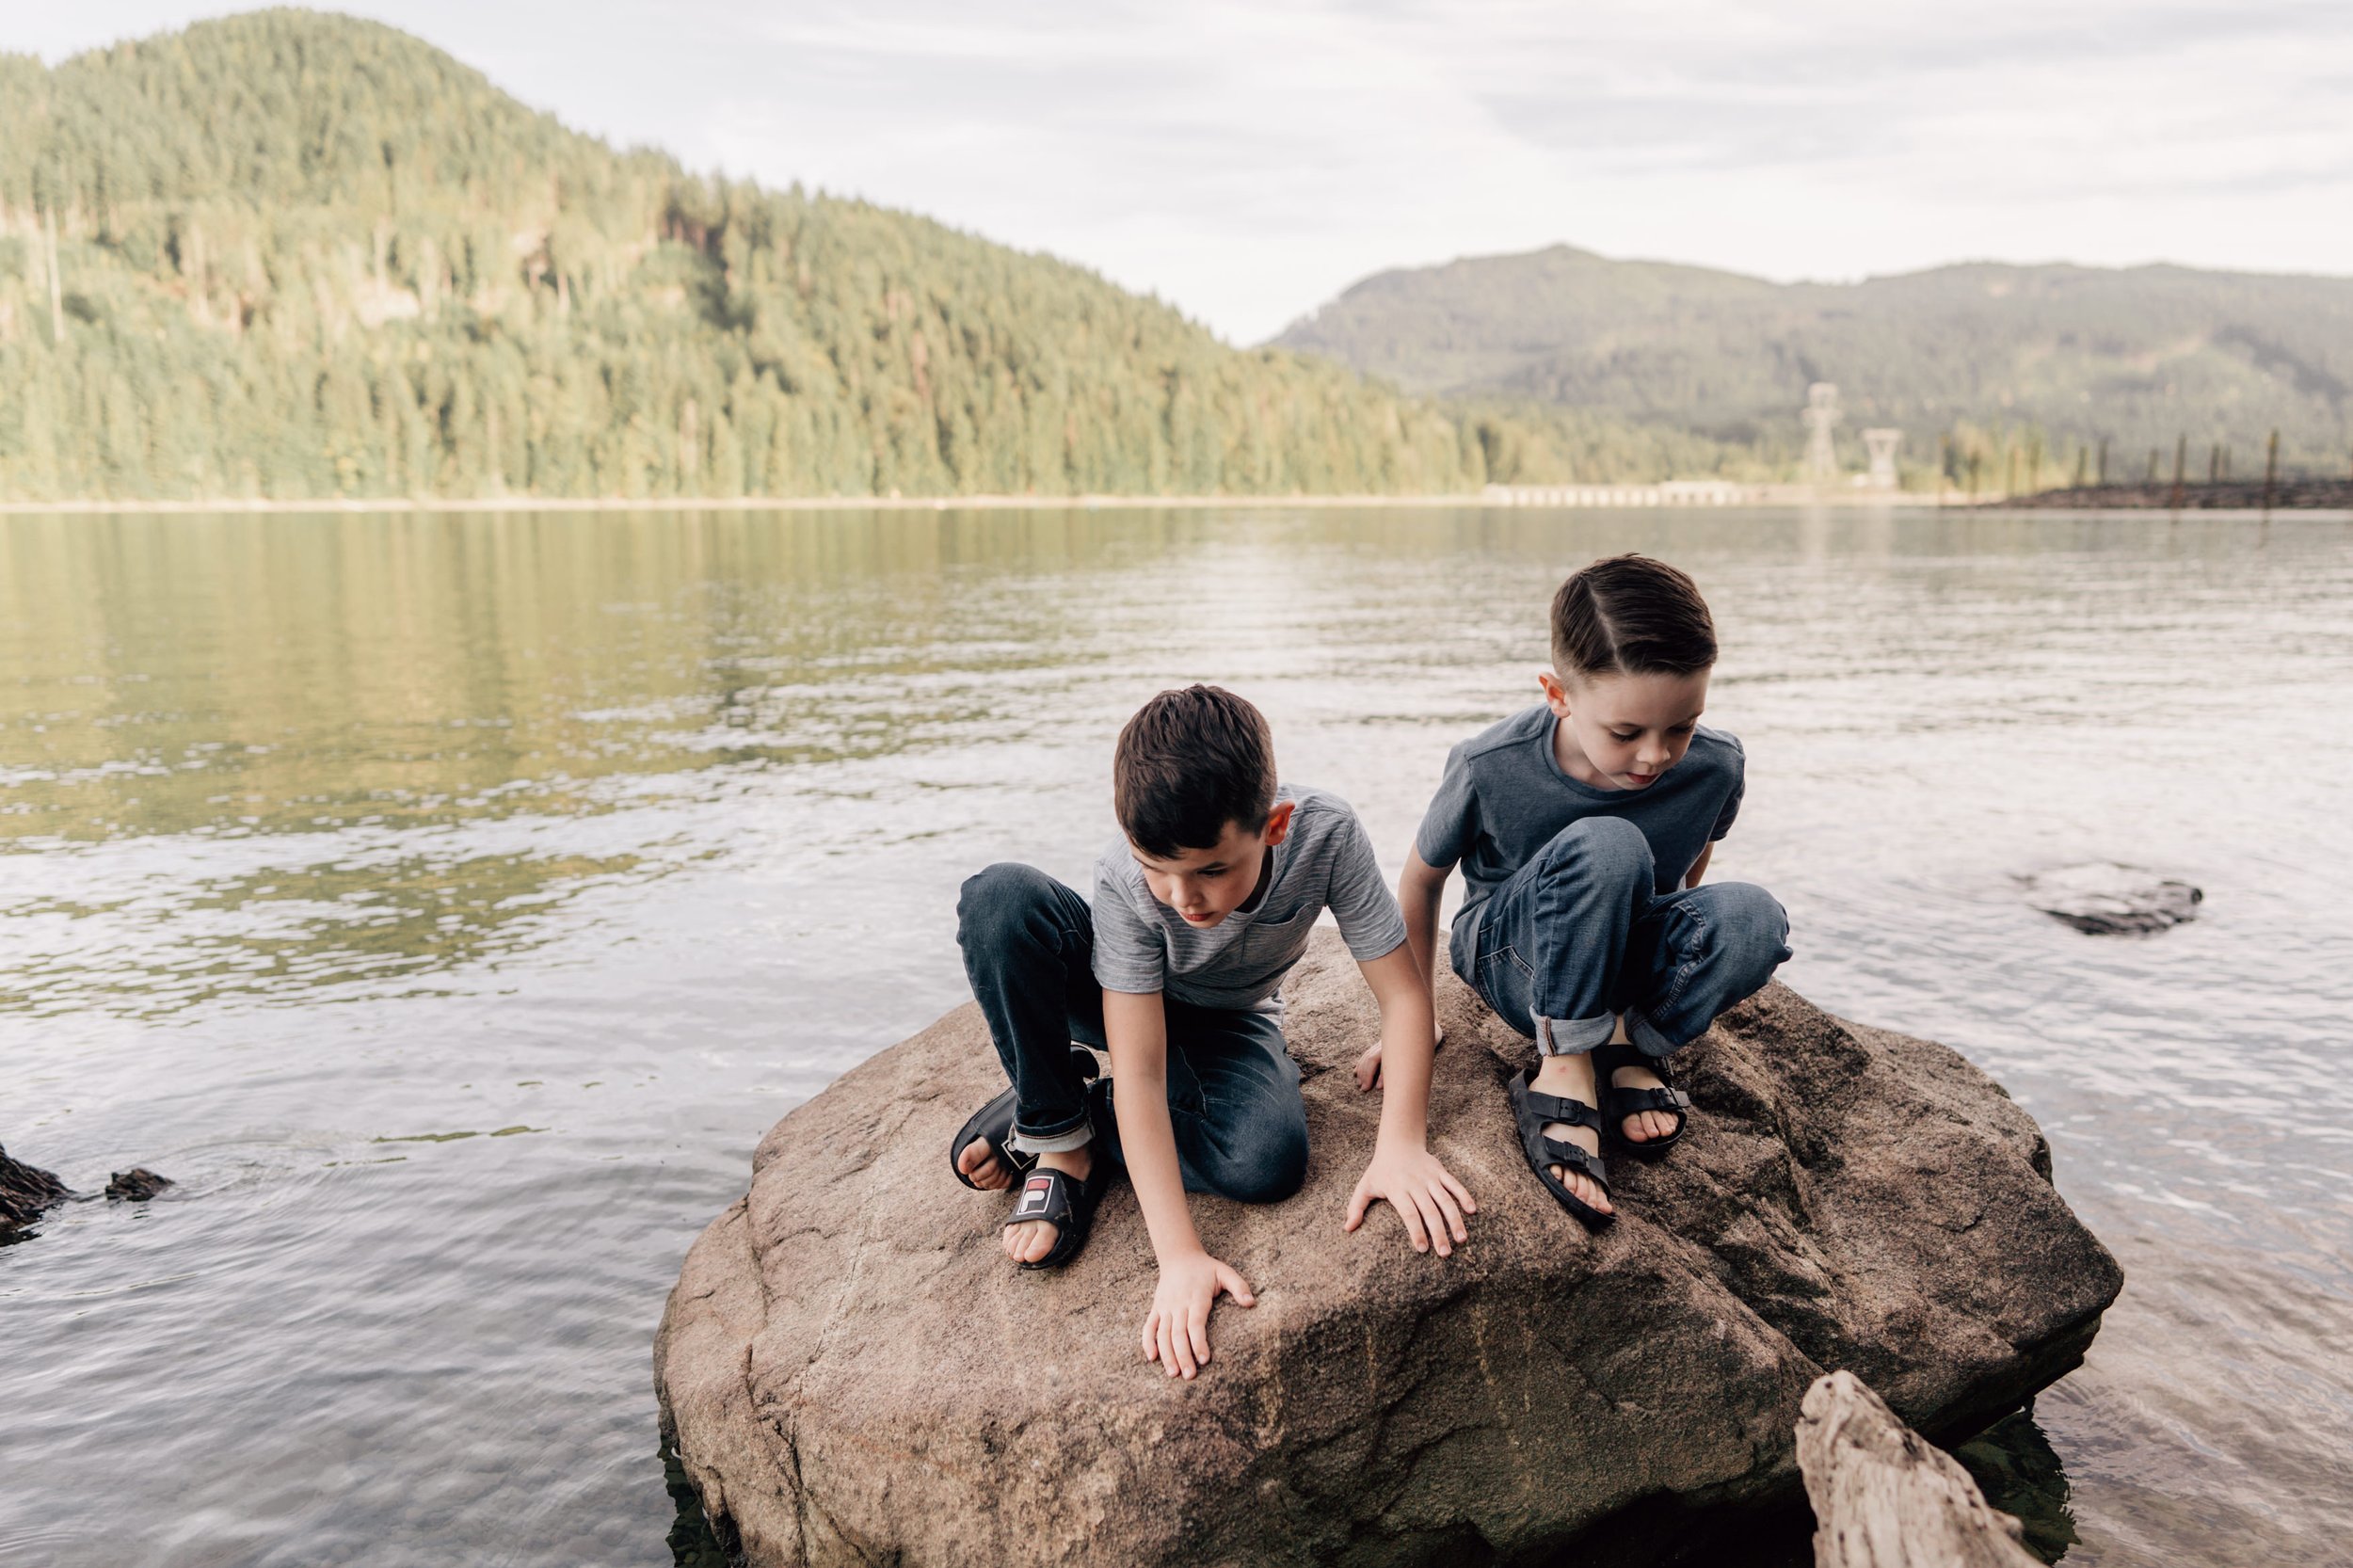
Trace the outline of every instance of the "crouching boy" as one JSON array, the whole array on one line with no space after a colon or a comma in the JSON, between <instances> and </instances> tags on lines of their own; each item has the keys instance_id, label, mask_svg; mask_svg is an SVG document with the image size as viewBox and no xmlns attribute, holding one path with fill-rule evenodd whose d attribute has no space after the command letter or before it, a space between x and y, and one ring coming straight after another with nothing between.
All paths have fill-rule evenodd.
<instances>
[{"instance_id":1,"label":"crouching boy","mask_svg":"<svg viewBox=\"0 0 2353 1568\"><path fill-rule=\"evenodd\" d=\"M1554 597L1551 630L1553 669L1539 676L1545 700L1453 748L1401 882L1401 899L1419 974L1429 975L1441 895L1451 868L1462 866L1466 890L1449 942L1452 968L1506 1022L1535 1040L1539 1064L1509 1088L1524 1155L1539 1181L1577 1220L1596 1227L1613 1215L1600 1142L1643 1156L1659 1156L1681 1136L1689 1100L1668 1080L1667 1059L1735 1002L1759 989L1789 955L1785 912L1763 888L1735 882L1700 886L1716 844L1729 832L1744 793L1744 751L1733 736L1699 726L1718 649L1710 613L1689 576L1664 563L1631 555L1598 561L1571 576Z\"/></svg>"},{"instance_id":2,"label":"crouching boy","mask_svg":"<svg viewBox=\"0 0 2353 1568\"><path fill-rule=\"evenodd\" d=\"M1304 1183L1309 1152L1299 1073L1284 1043L1278 988L1327 906L1379 1002L1388 1080L1375 1151L1343 1223L1353 1231L1374 1200L1391 1204L1417 1249L1449 1255L1475 1204L1426 1147L1428 1084L1434 1030L1425 975L1416 972L1399 907L1382 881L1368 836L1345 801L1312 789L1278 785L1268 726L1254 705L1220 688L1197 685L1156 696L1121 730L1114 760L1114 806L1124 836L1097 863L1093 908L1073 890L1026 865L996 864L966 882L958 907L959 941L970 984L1012 1086L969 1119L952 1143L950 1160L967 1187L1020 1192L1001 1236L1007 1255L1025 1269L1055 1268L1078 1255L1115 1171L1132 1180L1160 1274L1142 1333L1144 1356L1188 1379L1209 1360L1209 1315L1218 1294L1253 1305L1250 1284L1203 1247L1187 1210L1186 1191L1264 1204L1289 1197ZM1112 1072L1101 1080L1090 1046L1107 1046Z\"/></svg>"}]
</instances>

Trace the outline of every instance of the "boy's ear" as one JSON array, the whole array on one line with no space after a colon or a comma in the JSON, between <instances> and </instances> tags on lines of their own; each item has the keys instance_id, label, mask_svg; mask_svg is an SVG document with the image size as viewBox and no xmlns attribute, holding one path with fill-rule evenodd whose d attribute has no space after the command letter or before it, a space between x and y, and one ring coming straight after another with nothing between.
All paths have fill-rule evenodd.
<instances>
[{"instance_id":1,"label":"boy's ear","mask_svg":"<svg viewBox=\"0 0 2353 1568\"><path fill-rule=\"evenodd\" d=\"M1563 683L1555 671L1545 670L1539 673L1538 679L1548 706L1557 717L1569 716L1568 696Z\"/></svg>"},{"instance_id":2,"label":"boy's ear","mask_svg":"<svg viewBox=\"0 0 2353 1568\"><path fill-rule=\"evenodd\" d=\"M1269 846L1279 845L1287 836L1296 802L1283 801L1274 806L1270 812L1261 837Z\"/></svg>"}]
</instances>

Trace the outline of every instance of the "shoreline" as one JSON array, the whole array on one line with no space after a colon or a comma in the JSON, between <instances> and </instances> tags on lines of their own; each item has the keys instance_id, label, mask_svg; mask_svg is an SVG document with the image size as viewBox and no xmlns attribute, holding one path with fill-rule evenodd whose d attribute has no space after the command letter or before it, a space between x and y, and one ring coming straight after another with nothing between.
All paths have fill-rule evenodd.
<instances>
[{"instance_id":1,"label":"shoreline","mask_svg":"<svg viewBox=\"0 0 2353 1568\"><path fill-rule=\"evenodd\" d=\"M2265 480L2258 479L2122 483L2055 488L2013 499L1976 502L1978 509L2007 505L2045 509L2160 511L2296 511L2353 509L2353 479L2298 478Z\"/></svg>"},{"instance_id":2,"label":"shoreline","mask_svg":"<svg viewBox=\"0 0 2353 1568\"><path fill-rule=\"evenodd\" d=\"M2192 510L2238 513L2353 511L2353 483L2300 481L2280 485L2268 507L2263 506L2260 485L2187 486L2176 504L2168 486L2098 487L2015 496L1971 496L1962 491L1886 491L1785 484L1754 485L1677 482L1661 485L1490 487L1486 491L1417 494L1169 495L1055 495L709 497L214 498L196 500L0 500L0 516L576 514L888 511L891 512L1172 510L1293 508L1348 510L1400 508L1704 511L1741 507L1805 507L1985 512L2045 510L2146 512Z\"/></svg>"},{"instance_id":3,"label":"shoreline","mask_svg":"<svg viewBox=\"0 0 2353 1568\"><path fill-rule=\"evenodd\" d=\"M472 498L212 498L198 500L0 500L0 515L429 514L678 512L1199 509L1219 507L1349 509L1411 507L1701 510L1726 506L1813 504L1849 506L1961 507L1962 500L1919 492L1817 491L1803 486L1727 486L1701 496L1688 495L1673 485L1494 488L1485 492L1411 494L1035 495L763 497L552 498L512 496Z\"/></svg>"}]
</instances>

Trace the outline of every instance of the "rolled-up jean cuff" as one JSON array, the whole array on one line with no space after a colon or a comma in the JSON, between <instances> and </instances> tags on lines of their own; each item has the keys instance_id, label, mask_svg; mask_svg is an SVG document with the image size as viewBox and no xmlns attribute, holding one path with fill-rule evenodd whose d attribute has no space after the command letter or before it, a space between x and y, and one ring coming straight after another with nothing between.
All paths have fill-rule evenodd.
<instances>
[{"instance_id":1,"label":"rolled-up jean cuff","mask_svg":"<svg viewBox=\"0 0 2353 1568\"><path fill-rule=\"evenodd\" d=\"M1094 1129L1090 1121L1083 1118L1073 1127L1064 1131L1044 1135L1030 1135L1016 1128L1010 1140L1011 1145L1016 1151L1036 1155L1072 1151L1087 1144L1094 1137Z\"/></svg>"},{"instance_id":2,"label":"rolled-up jean cuff","mask_svg":"<svg viewBox=\"0 0 2353 1568\"><path fill-rule=\"evenodd\" d=\"M1535 1016L1536 1041L1539 1053L1547 1056L1584 1054L1609 1041L1615 1028L1615 1017L1609 1013L1592 1018L1574 1020L1554 1019L1539 1016Z\"/></svg>"},{"instance_id":3,"label":"rolled-up jean cuff","mask_svg":"<svg viewBox=\"0 0 2353 1568\"><path fill-rule=\"evenodd\" d=\"M1629 1010L1624 1015L1628 1038L1648 1056L1664 1057L1680 1048L1680 1043L1669 1039L1655 1024L1640 1012Z\"/></svg>"}]
</instances>

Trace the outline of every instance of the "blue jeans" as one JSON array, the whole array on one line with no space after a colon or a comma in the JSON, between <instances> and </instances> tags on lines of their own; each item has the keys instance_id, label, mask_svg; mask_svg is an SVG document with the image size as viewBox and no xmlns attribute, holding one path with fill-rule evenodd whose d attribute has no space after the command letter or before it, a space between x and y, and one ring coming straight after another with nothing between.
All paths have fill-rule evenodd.
<instances>
[{"instance_id":1,"label":"blue jeans","mask_svg":"<svg viewBox=\"0 0 2353 1568\"><path fill-rule=\"evenodd\" d=\"M1016 1096L1016 1145L1037 1153L1078 1147L1096 1135L1115 1163L1122 1159L1108 1081L1090 1088L1071 1059L1070 1043L1104 1047L1102 994L1092 970L1092 913L1080 895L1033 868L1003 862L965 881L958 905L958 937L968 979ZM1248 1202L1273 1202L1293 1194L1305 1181L1308 1135L1298 1073L1274 1017L1261 1013L1206 1008L1164 1000L1167 1041L1166 1085L1176 1145L1186 1188Z\"/></svg>"},{"instance_id":2,"label":"blue jeans","mask_svg":"<svg viewBox=\"0 0 2353 1568\"><path fill-rule=\"evenodd\" d=\"M1609 1041L1616 1014L1624 1013L1629 1038L1651 1057L1663 1057L1699 1035L1724 1010L1761 988L1790 954L1786 913L1772 896L1752 884L1720 883L1658 894L1652 853L1641 829L1621 818L1586 818L1562 830L1478 908L1475 922L1456 921L1452 966L1497 1015L1549 1054L1577 1054Z\"/></svg>"}]
</instances>

